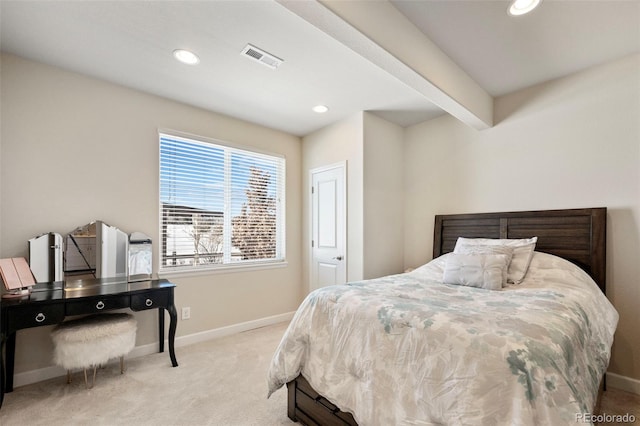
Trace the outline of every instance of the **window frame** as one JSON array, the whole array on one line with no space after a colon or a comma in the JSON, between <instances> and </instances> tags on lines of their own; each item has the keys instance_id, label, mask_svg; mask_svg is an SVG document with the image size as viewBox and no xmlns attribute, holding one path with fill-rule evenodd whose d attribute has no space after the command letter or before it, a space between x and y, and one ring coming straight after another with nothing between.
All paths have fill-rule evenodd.
<instances>
[{"instance_id":1,"label":"window frame","mask_svg":"<svg viewBox=\"0 0 640 426\"><path fill-rule=\"evenodd\" d=\"M158 129L158 194L159 236L160 242L157 250L159 262L158 272L165 276L180 274L199 275L218 273L266 269L282 267L287 266L286 249L286 159L284 155L226 141L165 129ZM266 157L270 157L276 164L277 171L275 184L276 190L275 198L276 212L276 258L238 260L225 263L215 263L195 265L186 265L166 266L164 210L162 196L162 138L164 138L190 143L211 145L224 150L226 159L230 152ZM224 225L223 238L231 239L233 225L227 226L232 222L231 207L227 203L226 195L222 195L225 202L223 210L224 215L229 213ZM225 166L225 180L230 172ZM223 258L229 258L229 253L223 253Z\"/></svg>"}]
</instances>

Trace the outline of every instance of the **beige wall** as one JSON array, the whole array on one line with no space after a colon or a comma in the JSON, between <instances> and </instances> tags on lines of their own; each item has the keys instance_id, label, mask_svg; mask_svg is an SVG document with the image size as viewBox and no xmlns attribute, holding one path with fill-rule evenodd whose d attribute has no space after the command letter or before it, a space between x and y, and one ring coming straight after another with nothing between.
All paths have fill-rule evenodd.
<instances>
[{"instance_id":1,"label":"beige wall","mask_svg":"<svg viewBox=\"0 0 640 426\"><path fill-rule=\"evenodd\" d=\"M403 219L404 203L404 142L403 144L404 132L402 128L370 113L364 113L364 139L363 148L364 160L363 164L364 178L364 228L363 233L364 279L373 278L402 272L404 263L404 223Z\"/></svg>"},{"instance_id":2,"label":"beige wall","mask_svg":"<svg viewBox=\"0 0 640 426\"><path fill-rule=\"evenodd\" d=\"M191 306L191 320L178 322L177 336L187 335L228 325L294 311L302 299L300 243L301 239L301 139L295 136L51 67L3 54L1 66L1 165L0 256L27 256L27 239L49 230L65 234L83 223L99 219L126 232L141 231L159 242L158 185L158 128L171 129L230 142L284 155L287 161L286 182L287 253L288 267L256 271L171 277L176 284L176 306ZM50 362L49 328L20 331L18 339L16 373L48 366ZM156 312L147 311L135 314L139 320L138 345L156 342Z\"/></svg>"},{"instance_id":3,"label":"beige wall","mask_svg":"<svg viewBox=\"0 0 640 426\"><path fill-rule=\"evenodd\" d=\"M347 165L347 281L353 281L402 272L404 263L403 252L403 158L403 129L368 112L362 112L303 137L303 188L310 188L310 173L312 169L346 161ZM303 228L305 232L303 239L303 272L308 288L310 260L310 191L305 190L303 197Z\"/></svg>"},{"instance_id":4,"label":"beige wall","mask_svg":"<svg viewBox=\"0 0 640 426\"><path fill-rule=\"evenodd\" d=\"M640 318L637 314L640 298L640 183L640 54L621 60L496 99L495 108L496 125L488 130L474 131L447 115L406 129L405 140L405 266L418 266L431 258L434 214L454 213L608 206L607 265L607 294L621 315L609 371L640 380Z\"/></svg>"},{"instance_id":5,"label":"beige wall","mask_svg":"<svg viewBox=\"0 0 640 426\"><path fill-rule=\"evenodd\" d=\"M362 126L363 113L357 113L350 117L305 136L303 140L302 170L304 194L302 198L303 208L303 263L303 277L307 291L309 287L309 273L311 236L310 187L310 173L312 169L346 161L347 165L347 281L361 280L363 276L363 156L362 148L363 134Z\"/></svg>"}]
</instances>

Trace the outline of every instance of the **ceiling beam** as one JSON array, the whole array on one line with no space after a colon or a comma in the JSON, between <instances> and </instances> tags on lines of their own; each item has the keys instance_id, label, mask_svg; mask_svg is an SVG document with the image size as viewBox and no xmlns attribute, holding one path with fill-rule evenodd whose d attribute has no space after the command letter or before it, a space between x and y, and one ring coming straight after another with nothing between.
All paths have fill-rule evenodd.
<instances>
[{"instance_id":1,"label":"ceiling beam","mask_svg":"<svg viewBox=\"0 0 640 426\"><path fill-rule=\"evenodd\" d=\"M479 130L493 126L493 98L473 80L413 24L388 1L300 0L276 0L283 6L415 90L437 106L466 124Z\"/></svg>"}]
</instances>

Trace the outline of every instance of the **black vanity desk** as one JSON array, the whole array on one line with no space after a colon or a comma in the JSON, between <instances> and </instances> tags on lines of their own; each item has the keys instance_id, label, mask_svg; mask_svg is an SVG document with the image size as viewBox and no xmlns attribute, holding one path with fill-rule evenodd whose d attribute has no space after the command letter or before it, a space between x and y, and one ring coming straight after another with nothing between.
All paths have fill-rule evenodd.
<instances>
[{"instance_id":1,"label":"black vanity desk","mask_svg":"<svg viewBox=\"0 0 640 426\"><path fill-rule=\"evenodd\" d=\"M164 310L168 311L170 318L168 341L170 358L173 367L178 366L175 354L174 346L177 323L177 313L174 301L174 284L164 279L135 282L125 282L116 278L61 282L36 284L30 294L19 298L0 299L0 408L2 404L4 392L12 392L13 383L16 337L17 330L61 323L67 316L92 314L110 310L128 308L134 311L158 309L159 337L159 352L164 352L164 327L165 321ZM2 348L5 348L5 359L2 358Z\"/></svg>"}]
</instances>

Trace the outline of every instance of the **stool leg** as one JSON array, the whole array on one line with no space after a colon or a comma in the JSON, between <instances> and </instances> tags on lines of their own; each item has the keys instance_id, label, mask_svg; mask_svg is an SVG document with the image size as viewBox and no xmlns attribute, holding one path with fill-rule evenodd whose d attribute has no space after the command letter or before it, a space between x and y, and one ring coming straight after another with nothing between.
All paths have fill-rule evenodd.
<instances>
[{"instance_id":1,"label":"stool leg","mask_svg":"<svg viewBox=\"0 0 640 426\"><path fill-rule=\"evenodd\" d=\"M67 370L67 384L70 384L72 381L71 370Z\"/></svg>"},{"instance_id":2,"label":"stool leg","mask_svg":"<svg viewBox=\"0 0 640 426\"><path fill-rule=\"evenodd\" d=\"M92 387L95 385L96 375L96 370L97 366L94 366L93 377L91 388Z\"/></svg>"},{"instance_id":3,"label":"stool leg","mask_svg":"<svg viewBox=\"0 0 640 426\"><path fill-rule=\"evenodd\" d=\"M124 374L124 356L121 356L120 359L121 374Z\"/></svg>"},{"instance_id":4,"label":"stool leg","mask_svg":"<svg viewBox=\"0 0 640 426\"><path fill-rule=\"evenodd\" d=\"M87 370L88 369L84 368L84 373L85 383L86 389L90 389L94 387L96 375L97 365L94 365L93 368L93 376L91 386L89 386L89 384L87 376Z\"/></svg>"}]
</instances>

